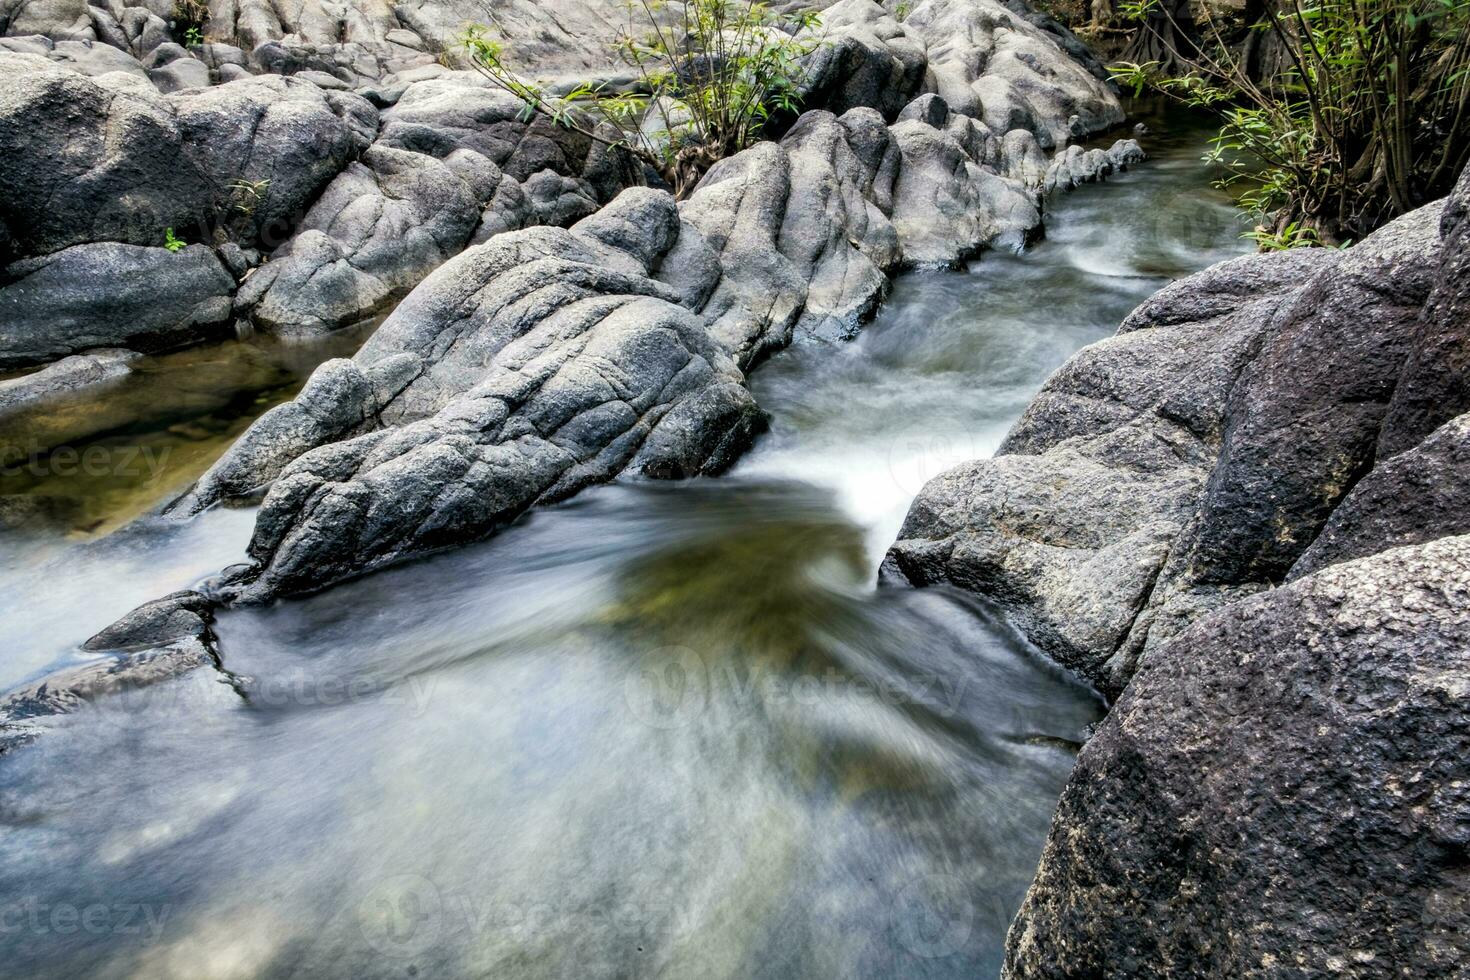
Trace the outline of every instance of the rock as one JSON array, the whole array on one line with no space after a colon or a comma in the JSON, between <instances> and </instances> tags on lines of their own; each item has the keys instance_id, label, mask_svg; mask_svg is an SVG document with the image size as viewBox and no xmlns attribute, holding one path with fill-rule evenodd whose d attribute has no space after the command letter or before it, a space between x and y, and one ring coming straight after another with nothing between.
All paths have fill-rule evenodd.
<instances>
[{"instance_id":1,"label":"rock","mask_svg":"<svg viewBox=\"0 0 1470 980\"><path fill-rule=\"evenodd\" d=\"M1393 222L1344 254L1311 251L1227 262L1157 293L1125 321L1118 337L1082 351L1049 380L992 460L972 463L931 482L919 496L885 565L887 572L917 584L948 582L991 596L1006 607L1035 641L1113 696L1123 689L1141 656L1210 611L1281 582L1355 483L1373 466L1377 436L1439 267L1438 204Z\"/></svg>"},{"instance_id":2,"label":"rock","mask_svg":"<svg viewBox=\"0 0 1470 980\"><path fill-rule=\"evenodd\" d=\"M903 245L905 263L917 266L951 266L975 254L981 247L1001 240L1020 244L1041 225L1041 214L1033 191L1018 181L1013 181L980 164L956 135L952 124L942 131L915 118L895 125L891 130L903 163L894 191L893 221ZM963 129L974 125L964 116L950 121Z\"/></svg>"},{"instance_id":3,"label":"rock","mask_svg":"<svg viewBox=\"0 0 1470 980\"><path fill-rule=\"evenodd\" d=\"M260 77L230 83L174 98L179 135L192 160L230 210L233 236L243 244L259 243L268 249L284 242L303 217L308 204L333 177L366 149L377 133L378 111L355 94L322 90L312 84L284 78Z\"/></svg>"},{"instance_id":4,"label":"rock","mask_svg":"<svg viewBox=\"0 0 1470 980\"><path fill-rule=\"evenodd\" d=\"M916 499L884 563L885 573L921 585L945 582L989 596L1003 606L1041 647L1106 690L1118 691L1127 677L1114 677L1112 659L1127 639L1220 454L1232 386L1279 307L1304 280L1336 263L1338 254L1314 249L1231 260L1169 287L1135 311L1118 336L1083 349L1048 380L992 459L967 463L930 481Z\"/></svg>"},{"instance_id":5,"label":"rock","mask_svg":"<svg viewBox=\"0 0 1470 980\"><path fill-rule=\"evenodd\" d=\"M1463 415L1440 427L1416 447L1379 463L1360 481L1332 513L1325 527L1291 568L1288 579L1299 578L1333 564L1371 555L1394 547L1423 543L1442 537L1470 533L1470 415Z\"/></svg>"},{"instance_id":6,"label":"rock","mask_svg":"<svg viewBox=\"0 0 1470 980\"><path fill-rule=\"evenodd\" d=\"M853 108L874 108L890 121L923 88L927 59L923 45L905 34L901 25L889 12L871 0L841 0L822 11L821 36L831 39L817 48L809 58L799 91L804 105L841 114Z\"/></svg>"},{"instance_id":7,"label":"rock","mask_svg":"<svg viewBox=\"0 0 1470 980\"><path fill-rule=\"evenodd\" d=\"M387 357L365 369L345 358L327 361L314 372L296 398L264 413L222 459L218 460L187 494L172 503L166 511L178 517L195 514L226 498L247 496L261 491L280 475L285 466L311 449L355 436L375 427L384 410L423 369L420 357L407 352Z\"/></svg>"},{"instance_id":8,"label":"rock","mask_svg":"<svg viewBox=\"0 0 1470 980\"><path fill-rule=\"evenodd\" d=\"M113 241L139 245L159 244L168 228L184 237L211 238L215 229L225 225L243 244L278 244L304 213L305 206L332 177L366 148L376 131L376 109L358 97L282 78L253 78L170 96L112 89L34 56L0 53L0 141L13 150L0 159L0 220L11 230L13 255L43 255L80 243Z\"/></svg>"},{"instance_id":9,"label":"rock","mask_svg":"<svg viewBox=\"0 0 1470 980\"><path fill-rule=\"evenodd\" d=\"M1411 448L1442 423L1470 410L1470 167L1466 168L1442 212L1440 228L1443 246L1441 263L1433 291L1420 314L1418 333L1398 379L1376 452L1380 460Z\"/></svg>"},{"instance_id":10,"label":"rock","mask_svg":"<svg viewBox=\"0 0 1470 980\"><path fill-rule=\"evenodd\" d=\"M1289 976L1460 978L1470 954L1470 908L1464 900L1470 804L1464 761L1470 749L1470 716L1463 711L1470 655L1470 537L1451 537L1330 567L1206 617L1147 656L1128 689L1081 754L1057 811L1035 881L1009 933L1004 976L1010 980L1115 976L1259 978Z\"/></svg>"},{"instance_id":11,"label":"rock","mask_svg":"<svg viewBox=\"0 0 1470 980\"><path fill-rule=\"evenodd\" d=\"M183 148L172 107L162 96L113 92L77 73L57 67L34 56L0 53L0 141L10 150L0 158L0 217L11 230L16 255L44 254L86 242L119 241L137 245L159 244L166 228L188 229L207 213L214 188Z\"/></svg>"},{"instance_id":12,"label":"rock","mask_svg":"<svg viewBox=\"0 0 1470 980\"><path fill-rule=\"evenodd\" d=\"M5 283L0 292L0 369L22 367L97 348L162 349L215 336L229 320L233 280L210 250L196 244L176 253L163 248L106 243L71 246L50 256L13 263L4 270Z\"/></svg>"},{"instance_id":13,"label":"rock","mask_svg":"<svg viewBox=\"0 0 1470 980\"><path fill-rule=\"evenodd\" d=\"M1191 580L1206 585L1280 581L1323 526L1332 509L1372 465L1380 426L1413 340L1418 313L1428 295L1438 267L1440 206L1436 203L1397 220L1348 250L1330 273L1319 276L1283 310L1263 348L1243 374L1229 409L1231 424L1221 455L1182 549Z\"/></svg>"},{"instance_id":14,"label":"rock","mask_svg":"<svg viewBox=\"0 0 1470 980\"><path fill-rule=\"evenodd\" d=\"M137 352L121 349L101 349L89 353L65 357L31 373L0 382L0 418L53 399L72 395L81 390L125 377L133 372L129 364L140 356Z\"/></svg>"},{"instance_id":15,"label":"rock","mask_svg":"<svg viewBox=\"0 0 1470 980\"><path fill-rule=\"evenodd\" d=\"M55 40L42 36L24 37L0 37L0 51L33 54L51 61L58 65L94 78L120 71L146 81L146 69L126 50L89 40ZM8 72L15 70L13 66L8 69L0 69Z\"/></svg>"},{"instance_id":16,"label":"rock","mask_svg":"<svg viewBox=\"0 0 1470 980\"><path fill-rule=\"evenodd\" d=\"M673 244L681 226L672 199L656 191L632 190L571 230L540 228L499 236L443 265L406 299L357 355L358 364L376 364L391 355L415 354L427 367L383 407L382 418L399 424L310 451L285 468L264 500L249 551L256 566L224 593L239 602L316 589L337 579L487 533L539 500L555 500L623 471L712 472L751 436L760 417L732 360L710 341L699 319L648 273ZM667 417L680 432L652 438Z\"/></svg>"},{"instance_id":17,"label":"rock","mask_svg":"<svg viewBox=\"0 0 1470 980\"><path fill-rule=\"evenodd\" d=\"M206 88L212 83L209 69L203 62L191 57L187 57L172 61L163 66L149 71L149 78L160 92L167 94L192 89Z\"/></svg>"},{"instance_id":18,"label":"rock","mask_svg":"<svg viewBox=\"0 0 1470 980\"><path fill-rule=\"evenodd\" d=\"M215 667L226 682L236 685L236 680L221 667L211 626L214 603L199 593L184 590L145 604L87 641L83 651L108 652L108 656L61 670L12 692L0 700L0 754L32 738L40 730L33 722L50 715L64 714L108 696L161 683L202 667Z\"/></svg>"},{"instance_id":19,"label":"rock","mask_svg":"<svg viewBox=\"0 0 1470 980\"><path fill-rule=\"evenodd\" d=\"M212 618L213 603L199 592L182 591L142 605L86 641L82 649L89 651L125 651L155 647L187 638L203 641L213 640L209 625Z\"/></svg>"},{"instance_id":20,"label":"rock","mask_svg":"<svg viewBox=\"0 0 1470 980\"><path fill-rule=\"evenodd\" d=\"M923 45L932 87L954 110L984 122L994 132L1005 133L1018 128L1032 130L1043 148L1049 149L1082 134L1105 129L1123 122L1123 110L1105 81L1063 51L1060 43L1071 34L1048 31L1031 22L1030 8L1017 2L1024 15L992 0L926 0L915 7L902 22L904 35ZM1075 132L1071 119L1078 116Z\"/></svg>"},{"instance_id":21,"label":"rock","mask_svg":"<svg viewBox=\"0 0 1470 980\"><path fill-rule=\"evenodd\" d=\"M352 360L321 369L307 386L307 402L275 409L260 421L173 510L182 515L269 484L250 551L255 566L232 581L228 594L241 602L312 589L435 548L487 534L535 503L555 500L625 472L665 478L720 471L763 424L740 371L801 332L829 338L849 336L884 294L889 270L942 240L955 256L1039 221L1032 189L1001 177L969 153L1004 164L1002 145L962 117L948 118L943 132L914 117L890 131L877 110L859 109L843 114L807 112L779 144L763 143L718 164L676 210L667 195L635 188L569 230L500 228L432 273L408 294ZM429 150L485 159L475 146L506 158L477 126L501 124L495 100L462 105L441 98L445 81L400 102L364 167L388 144L405 160ZM242 303L261 303L287 284L324 280L314 296L358 296L310 270L331 268L306 251L308 231L280 258L254 273L241 293ZM546 219L540 186L569 187L568 178L547 170L521 185L504 174L486 211L515 222ZM922 219L938 209L926 177L952 184L949 193L977 212L935 230ZM402 358L402 381L388 397L368 397L370 374ZM903 148L910 140L940 145L953 170ZM383 242L386 269L409 268ZM343 200L373 200L373 194L352 191Z\"/></svg>"},{"instance_id":22,"label":"rock","mask_svg":"<svg viewBox=\"0 0 1470 980\"><path fill-rule=\"evenodd\" d=\"M1076 145L1068 146L1050 165L1043 183L1044 194L1059 189L1067 190L1102 179L1111 173L1125 169L1143 160L1145 155L1135 139L1117 140L1109 150L1094 149L1086 150Z\"/></svg>"},{"instance_id":23,"label":"rock","mask_svg":"<svg viewBox=\"0 0 1470 980\"><path fill-rule=\"evenodd\" d=\"M376 144L334 180L305 217L298 235L243 285L237 306L259 326L275 332L299 334L328 330L363 321L405 294L434 269L464 249L503 176L493 164L472 150L455 150L444 160Z\"/></svg>"}]
</instances>

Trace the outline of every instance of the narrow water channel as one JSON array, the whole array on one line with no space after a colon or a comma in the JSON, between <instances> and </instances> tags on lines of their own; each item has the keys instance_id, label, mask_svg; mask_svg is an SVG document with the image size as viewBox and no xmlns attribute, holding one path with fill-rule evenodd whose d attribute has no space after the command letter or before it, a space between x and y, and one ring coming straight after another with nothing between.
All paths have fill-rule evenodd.
<instances>
[{"instance_id":1,"label":"narrow water channel","mask_svg":"<svg viewBox=\"0 0 1470 980\"><path fill-rule=\"evenodd\" d=\"M217 626L230 669L249 678L249 704L205 672L59 718L43 739L0 761L0 959L5 977L233 978L242 977L746 978L996 977L1006 925L1029 884L1057 795L1100 705L1092 692L1038 655L983 603L948 590L875 589L874 568L914 493L944 466L991 452L1047 374L1079 347L1109 334L1131 306L1167 281L1244 250L1239 226L1200 159L1206 133L1176 120L1153 119L1145 167L1053 201L1047 237L1023 255L987 254L968 270L905 276L876 320L850 345L800 344L761 367L751 381L774 426L731 476L674 486L632 482L597 489L525 520L494 540L348 584L307 600L223 614ZM0 537L0 606L10 640L0 658L0 690L77 656L75 644L129 608L240 559L253 515L222 508L182 528L141 520L107 534L76 525ZM136 508L136 484L98 485Z\"/></svg>"}]
</instances>

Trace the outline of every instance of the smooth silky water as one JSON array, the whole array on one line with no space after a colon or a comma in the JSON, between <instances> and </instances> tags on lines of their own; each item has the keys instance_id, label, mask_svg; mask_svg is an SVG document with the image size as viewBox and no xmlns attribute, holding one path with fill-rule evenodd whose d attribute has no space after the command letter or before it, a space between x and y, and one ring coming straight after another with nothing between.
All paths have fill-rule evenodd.
<instances>
[{"instance_id":1,"label":"smooth silky water","mask_svg":"<svg viewBox=\"0 0 1470 980\"><path fill-rule=\"evenodd\" d=\"M1053 201L1047 238L1022 255L987 253L968 270L905 275L877 319L849 344L800 343L756 370L751 383L774 426L731 476L671 486L628 480L532 515L490 541L352 582L311 598L219 616L225 664L247 680L248 703L208 670L53 720L43 738L0 760L0 975L11 977L233 978L238 977L996 977L1006 928L1031 879L1055 801L1100 703L1094 693L1038 654L985 604L950 590L874 588L875 567L922 482L951 464L990 453L1045 377L1077 348L1108 335L1139 300L1171 279L1243 251L1239 225L1200 159L1206 134L1196 126L1153 119L1148 165ZM136 603L185 586L242 556L253 513L219 508L182 527L148 518L104 534L146 496L156 506L199 468L193 457L144 481L124 475L45 487L78 486L82 523L1 539L0 594L10 642L0 656L0 689L77 660L76 644ZM165 445L157 425L99 437Z\"/></svg>"}]
</instances>

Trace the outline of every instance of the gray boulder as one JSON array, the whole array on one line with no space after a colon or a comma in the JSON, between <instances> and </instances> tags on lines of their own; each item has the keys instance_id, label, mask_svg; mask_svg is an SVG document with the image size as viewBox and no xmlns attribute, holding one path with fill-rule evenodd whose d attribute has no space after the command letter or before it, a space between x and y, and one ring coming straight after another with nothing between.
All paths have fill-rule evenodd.
<instances>
[{"instance_id":1,"label":"gray boulder","mask_svg":"<svg viewBox=\"0 0 1470 980\"><path fill-rule=\"evenodd\" d=\"M481 211L492 198L503 176L497 167L473 150L456 150L444 160L376 144L334 180L307 214L297 235L244 283L236 306L259 326L277 333L300 334L333 329L363 321L405 294L434 269L462 250L481 221Z\"/></svg>"},{"instance_id":2,"label":"gray boulder","mask_svg":"<svg viewBox=\"0 0 1470 980\"><path fill-rule=\"evenodd\" d=\"M268 249L284 242L303 217L308 204L329 181L365 150L377 134L378 113L367 101L350 93L324 91L312 84L274 76L233 82L169 99L175 110L179 135L190 159L209 182L216 199L227 212L233 238L245 244L259 243Z\"/></svg>"},{"instance_id":3,"label":"gray boulder","mask_svg":"<svg viewBox=\"0 0 1470 980\"><path fill-rule=\"evenodd\" d=\"M195 342L218 334L229 321L234 281L210 249L195 244L175 253L164 249L112 243L73 246L48 256L13 263L4 270L4 285L0 287L0 368L7 369L41 363L95 348L126 347L137 350L157 350Z\"/></svg>"},{"instance_id":4,"label":"gray boulder","mask_svg":"<svg viewBox=\"0 0 1470 980\"><path fill-rule=\"evenodd\" d=\"M11 231L13 255L43 254L86 242L116 241L139 245L161 245L166 228L189 229L210 213L216 188L184 149L171 104L155 93L118 92L33 55L0 53L0 143L8 148L0 158L0 218Z\"/></svg>"},{"instance_id":5,"label":"gray boulder","mask_svg":"<svg viewBox=\"0 0 1470 980\"><path fill-rule=\"evenodd\" d=\"M16 256L45 254L80 243L113 241L139 245L160 245L168 228L185 237L206 239L223 226L246 244L282 242L317 192L368 145L376 131L377 111L359 97L281 78L253 78L166 97L150 90L112 88L33 55L0 53L0 141L12 150L0 158L0 220L9 230Z\"/></svg>"},{"instance_id":6,"label":"gray boulder","mask_svg":"<svg viewBox=\"0 0 1470 980\"><path fill-rule=\"evenodd\" d=\"M1465 901L1465 853L1470 844L1470 784L1464 779L1470 720L1463 707L1470 667L1470 537L1454 537L1329 567L1209 616L1147 655L1128 689L1083 751L1062 797L1035 881L1009 933L1004 977L1010 980L1148 976L1161 978L1236 977L1459 978L1470 955L1470 910Z\"/></svg>"},{"instance_id":7,"label":"gray boulder","mask_svg":"<svg viewBox=\"0 0 1470 980\"><path fill-rule=\"evenodd\" d=\"M649 273L678 237L680 226L672 199L658 192L630 190L602 212L568 231L544 228L503 235L450 261L415 290L358 355L360 363L412 352L426 368L383 408L382 417L401 424L310 451L285 468L264 500L249 551L255 565L225 588L225 595L244 602L315 589L341 578L487 533L539 501L559 499L627 469L686 475L721 470L749 439L761 419L732 360L711 342L699 319Z\"/></svg>"},{"instance_id":8,"label":"gray boulder","mask_svg":"<svg viewBox=\"0 0 1470 980\"><path fill-rule=\"evenodd\" d=\"M1441 264L1432 294L1423 307L1412 349L1395 386L1388 414L1384 421L1377 451L1380 460L1409 449L1446 421L1470 410L1470 167L1466 168L1442 212L1440 229L1443 245Z\"/></svg>"}]
</instances>

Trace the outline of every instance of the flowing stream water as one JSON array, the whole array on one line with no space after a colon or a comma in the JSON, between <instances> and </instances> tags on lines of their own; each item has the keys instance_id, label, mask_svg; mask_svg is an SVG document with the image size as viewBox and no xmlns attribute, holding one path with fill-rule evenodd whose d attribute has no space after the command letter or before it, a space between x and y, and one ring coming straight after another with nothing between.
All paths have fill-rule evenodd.
<instances>
[{"instance_id":1,"label":"flowing stream water","mask_svg":"<svg viewBox=\"0 0 1470 980\"><path fill-rule=\"evenodd\" d=\"M1046 238L1022 255L987 253L967 270L904 275L876 320L849 344L799 343L753 372L752 386L774 425L730 476L676 485L624 481L532 515L490 541L362 579L307 599L221 614L217 626L228 668L248 678L249 703L207 670L49 721L49 733L0 761L0 972L8 978L465 977L996 977L1006 928L1031 879L1056 799L1101 703L1093 692L1037 653L984 603L954 591L875 588L875 567L923 480L960 461L990 454L1045 377L1077 348L1108 335L1133 305L1169 280L1245 250L1233 212L1200 159L1206 133L1179 118L1152 118L1149 164L1053 201ZM76 644L138 603L184 586L242 557L253 516L249 509L216 509L183 526L137 517L185 486L253 415L286 396L328 348L281 359L246 343L247 356L230 347L152 360L115 395L117 425L78 444L105 447L93 470L66 478L52 455L6 470L7 492L45 502L29 532L0 534L0 602L9 641L0 656L0 690L77 660Z\"/></svg>"}]
</instances>

